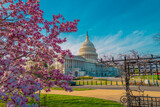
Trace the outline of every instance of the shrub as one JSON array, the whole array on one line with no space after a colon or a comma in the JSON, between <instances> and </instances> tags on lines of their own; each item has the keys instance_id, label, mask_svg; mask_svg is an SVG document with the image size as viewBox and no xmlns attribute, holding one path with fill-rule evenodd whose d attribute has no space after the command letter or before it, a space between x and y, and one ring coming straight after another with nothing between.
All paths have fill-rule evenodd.
<instances>
[{"instance_id":1,"label":"shrub","mask_svg":"<svg viewBox=\"0 0 160 107\"><path fill-rule=\"evenodd\" d=\"M75 80L88 79L93 79L93 77L89 76L80 76L82 77L78 77L73 80Z\"/></svg>"}]
</instances>

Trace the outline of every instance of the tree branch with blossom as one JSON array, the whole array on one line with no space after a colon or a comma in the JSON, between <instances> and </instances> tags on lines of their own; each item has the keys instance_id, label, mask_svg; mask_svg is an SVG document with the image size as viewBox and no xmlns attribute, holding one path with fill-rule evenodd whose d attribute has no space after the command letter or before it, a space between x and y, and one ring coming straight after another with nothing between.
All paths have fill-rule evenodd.
<instances>
[{"instance_id":1,"label":"tree branch with blossom","mask_svg":"<svg viewBox=\"0 0 160 107\"><path fill-rule=\"evenodd\" d=\"M50 88L56 85L62 87L66 90L73 91L68 85L68 81L72 80L74 76L65 75L60 72L60 70L56 69L49 70L42 65L41 62L47 63L45 64L51 65L54 63L54 59L57 59L60 63L64 63L64 59L66 55L72 57L71 51L62 49L59 45L66 41L66 37L65 39L58 38L59 33L68 33L77 31L77 24L80 20L69 21L65 21L63 16L59 14L60 15L53 15L53 21L48 21L43 18L43 11L39 7L39 0L26 0L25 2L21 0L4 0L0 2L1 9L0 12L0 70L0 79L1 83L0 90L0 97L3 101L7 102L7 106L12 105L12 106L27 107L28 97L35 99L35 101L39 101L39 96L35 92L39 90L46 88L44 87L50 87L46 91L50 91ZM26 63L28 59L32 61L38 63L39 70L34 70L31 65L30 70L25 69ZM43 34L42 31L47 31L48 36ZM34 74L40 75L42 77L40 78Z\"/></svg>"}]
</instances>

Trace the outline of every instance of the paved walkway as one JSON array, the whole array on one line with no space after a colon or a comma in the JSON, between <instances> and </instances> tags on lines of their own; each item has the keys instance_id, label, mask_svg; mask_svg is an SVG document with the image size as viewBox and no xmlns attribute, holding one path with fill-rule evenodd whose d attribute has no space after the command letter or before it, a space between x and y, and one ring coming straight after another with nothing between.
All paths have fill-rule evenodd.
<instances>
[{"instance_id":1,"label":"paved walkway","mask_svg":"<svg viewBox=\"0 0 160 107\"><path fill-rule=\"evenodd\" d=\"M81 86L72 86L70 87L77 88L89 88L98 89L102 89L115 90L123 90L126 89L122 86L115 86L111 85L113 86L109 85L105 86L107 85L83 85ZM160 93L160 87L152 86L148 87L150 86L140 86L141 91L142 90L147 91L159 91ZM138 90L138 88L139 86L130 86L130 89L133 90Z\"/></svg>"},{"instance_id":2,"label":"paved walkway","mask_svg":"<svg viewBox=\"0 0 160 107\"><path fill-rule=\"evenodd\" d=\"M124 95L125 91L123 90L117 90L101 89L96 89L94 90L78 91L68 92L61 90L52 90L52 91L47 93L48 94L55 94L68 95L79 96L92 97L99 98L103 99L110 100L118 102L121 102L119 101L121 96ZM160 92L152 91L145 91L145 95L148 94L149 96L160 97ZM46 93L43 89L41 92L44 93Z\"/></svg>"}]
</instances>

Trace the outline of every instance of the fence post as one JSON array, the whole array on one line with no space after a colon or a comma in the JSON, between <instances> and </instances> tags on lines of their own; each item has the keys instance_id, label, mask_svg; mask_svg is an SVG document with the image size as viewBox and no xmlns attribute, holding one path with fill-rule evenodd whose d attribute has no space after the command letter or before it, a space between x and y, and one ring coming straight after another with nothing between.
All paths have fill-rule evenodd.
<instances>
[{"instance_id":1,"label":"fence post","mask_svg":"<svg viewBox=\"0 0 160 107\"><path fill-rule=\"evenodd\" d=\"M116 84L118 87L118 82L116 80Z\"/></svg>"},{"instance_id":2,"label":"fence post","mask_svg":"<svg viewBox=\"0 0 160 107\"><path fill-rule=\"evenodd\" d=\"M91 82L91 85L93 85L93 79Z\"/></svg>"},{"instance_id":3,"label":"fence post","mask_svg":"<svg viewBox=\"0 0 160 107\"><path fill-rule=\"evenodd\" d=\"M111 84L112 86L112 82L111 80Z\"/></svg>"},{"instance_id":4,"label":"fence post","mask_svg":"<svg viewBox=\"0 0 160 107\"><path fill-rule=\"evenodd\" d=\"M150 87L150 81L148 79L148 84Z\"/></svg>"},{"instance_id":5,"label":"fence post","mask_svg":"<svg viewBox=\"0 0 160 107\"><path fill-rule=\"evenodd\" d=\"M122 81L122 86L123 84L123 79Z\"/></svg>"},{"instance_id":6,"label":"fence post","mask_svg":"<svg viewBox=\"0 0 160 107\"><path fill-rule=\"evenodd\" d=\"M106 81L106 86L107 84L107 79Z\"/></svg>"},{"instance_id":7,"label":"fence post","mask_svg":"<svg viewBox=\"0 0 160 107\"><path fill-rule=\"evenodd\" d=\"M88 82L87 80L87 84L88 86Z\"/></svg>"},{"instance_id":8,"label":"fence post","mask_svg":"<svg viewBox=\"0 0 160 107\"><path fill-rule=\"evenodd\" d=\"M147 95L147 103L149 107L149 105L148 94Z\"/></svg>"},{"instance_id":9,"label":"fence post","mask_svg":"<svg viewBox=\"0 0 160 107\"><path fill-rule=\"evenodd\" d=\"M84 84L84 79L83 81L83 86Z\"/></svg>"},{"instance_id":10,"label":"fence post","mask_svg":"<svg viewBox=\"0 0 160 107\"><path fill-rule=\"evenodd\" d=\"M102 79L101 81L101 86L102 84Z\"/></svg>"},{"instance_id":11,"label":"fence post","mask_svg":"<svg viewBox=\"0 0 160 107\"><path fill-rule=\"evenodd\" d=\"M153 107L153 100L151 96L151 107Z\"/></svg>"},{"instance_id":12,"label":"fence post","mask_svg":"<svg viewBox=\"0 0 160 107\"><path fill-rule=\"evenodd\" d=\"M141 79L141 86L143 86L143 83Z\"/></svg>"},{"instance_id":13,"label":"fence post","mask_svg":"<svg viewBox=\"0 0 160 107\"><path fill-rule=\"evenodd\" d=\"M157 79L156 82L157 88L159 85Z\"/></svg>"},{"instance_id":14,"label":"fence post","mask_svg":"<svg viewBox=\"0 0 160 107\"><path fill-rule=\"evenodd\" d=\"M79 84L80 86L80 82L79 80Z\"/></svg>"},{"instance_id":15,"label":"fence post","mask_svg":"<svg viewBox=\"0 0 160 107\"><path fill-rule=\"evenodd\" d=\"M97 86L97 82L96 80L96 84Z\"/></svg>"},{"instance_id":16,"label":"fence post","mask_svg":"<svg viewBox=\"0 0 160 107\"><path fill-rule=\"evenodd\" d=\"M134 84L136 87L136 81L134 79Z\"/></svg>"},{"instance_id":17,"label":"fence post","mask_svg":"<svg viewBox=\"0 0 160 107\"><path fill-rule=\"evenodd\" d=\"M139 95L138 99L139 97L138 102L139 107L141 107L141 100Z\"/></svg>"},{"instance_id":18,"label":"fence post","mask_svg":"<svg viewBox=\"0 0 160 107\"><path fill-rule=\"evenodd\" d=\"M154 79L153 82L154 87L156 85Z\"/></svg>"}]
</instances>

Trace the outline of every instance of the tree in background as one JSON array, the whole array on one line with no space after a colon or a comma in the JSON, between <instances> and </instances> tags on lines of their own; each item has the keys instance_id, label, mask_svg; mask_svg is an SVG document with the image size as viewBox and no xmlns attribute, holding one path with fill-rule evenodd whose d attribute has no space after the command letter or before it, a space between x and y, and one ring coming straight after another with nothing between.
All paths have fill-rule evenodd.
<instances>
[{"instance_id":1,"label":"tree in background","mask_svg":"<svg viewBox=\"0 0 160 107\"><path fill-rule=\"evenodd\" d=\"M114 57L111 55L106 56L108 55L104 55L102 58L103 61L110 61L112 62L105 63L107 67L116 67L118 70L119 75L122 77L124 75L125 75L123 71L124 71L124 63L123 61L115 62L114 61ZM117 55L116 60L124 60L124 57L126 57L126 59L137 59L139 57L144 58L149 56L144 54L141 55L139 54L140 53L134 50L130 50L130 51L126 53L122 53ZM139 74L140 72L138 68L138 65L141 66L139 65L140 63L143 67L144 65L144 73L146 76L146 71L147 73L146 68L147 65L146 65L149 60L142 61L140 60L138 61L139 64L137 64L138 63L133 63L132 62L131 60L130 63L132 63L132 65L133 66L137 66L137 68L133 69L132 68L132 72L136 73L134 74ZM112 61L113 59L113 63Z\"/></svg>"},{"instance_id":2,"label":"tree in background","mask_svg":"<svg viewBox=\"0 0 160 107\"><path fill-rule=\"evenodd\" d=\"M160 33L159 33L157 34L152 38L156 41L159 42L160 40Z\"/></svg>"},{"instance_id":3,"label":"tree in background","mask_svg":"<svg viewBox=\"0 0 160 107\"><path fill-rule=\"evenodd\" d=\"M43 18L43 12L40 8L39 1L37 0L26 0L25 2L21 0L1 0L0 3L0 100L5 101L8 107L11 105L14 107L16 106L23 107L27 107L28 98L31 98L38 102L39 96L35 92L44 88L45 87L50 87L45 91L47 92L51 90L49 89L55 85L62 87L66 90L73 90L68 86L68 82L74 77L60 73L60 70L56 69L49 70L42 64L45 63L51 66L53 63L53 59L57 59L57 62L64 63L64 59L66 55L72 57L70 50L62 50L59 45L66 41L66 38L62 39L57 37L60 33L71 32L77 32L77 22L80 20L75 20L71 22L65 20L63 16L59 14L60 15L53 15L53 21L48 21ZM34 70L34 66L30 66L30 70L26 70L24 66L26 65L27 60L29 60L37 63L37 70ZM48 36L42 34L45 30L48 34ZM39 75L43 78L38 78L35 74ZM55 81L49 80L54 79Z\"/></svg>"}]
</instances>

